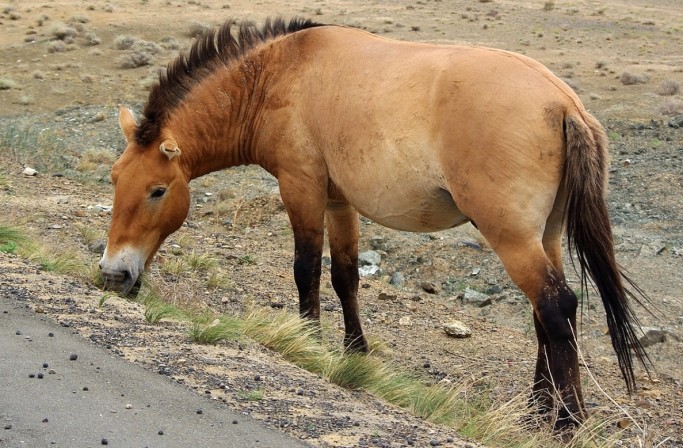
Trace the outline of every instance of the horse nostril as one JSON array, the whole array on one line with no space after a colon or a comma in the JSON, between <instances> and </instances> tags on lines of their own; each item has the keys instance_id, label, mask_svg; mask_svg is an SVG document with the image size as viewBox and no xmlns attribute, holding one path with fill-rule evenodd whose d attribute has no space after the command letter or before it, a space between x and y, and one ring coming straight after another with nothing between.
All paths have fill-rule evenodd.
<instances>
[{"instance_id":1,"label":"horse nostril","mask_svg":"<svg viewBox=\"0 0 683 448\"><path fill-rule=\"evenodd\" d=\"M131 273L127 270L117 271L112 271L101 268L101 272L102 276L107 283L124 283L132 277Z\"/></svg>"}]
</instances>

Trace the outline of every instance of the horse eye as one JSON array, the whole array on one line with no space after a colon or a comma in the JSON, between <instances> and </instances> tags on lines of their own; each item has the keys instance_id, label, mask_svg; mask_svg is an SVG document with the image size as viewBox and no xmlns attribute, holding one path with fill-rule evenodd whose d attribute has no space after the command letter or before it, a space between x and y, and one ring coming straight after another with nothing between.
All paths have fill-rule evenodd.
<instances>
[{"instance_id":1,"label":"horse eye","mask_svg":"<svg viewBox=\"0 0 683 448\"><path fill-rule=\"evenodd\" d=\"M156 199L161 198L166 192L166 188L160 187L155 189L154 190L150 196L151 198Z\"/></svg>"}]
</instances>

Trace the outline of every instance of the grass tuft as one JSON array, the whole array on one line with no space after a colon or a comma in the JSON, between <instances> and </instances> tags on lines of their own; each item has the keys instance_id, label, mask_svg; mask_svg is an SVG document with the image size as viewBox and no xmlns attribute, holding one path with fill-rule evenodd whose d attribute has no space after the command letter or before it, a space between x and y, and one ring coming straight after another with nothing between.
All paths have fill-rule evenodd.
<instances>
[{"instance_id":1,"label":"grass tuft","mask_svg":"<svg viewBox=\"0 0 683 448\"><path fill-rule=\"evenodd\" d=\"M189 332L189 336L192 341L199 344L210 345L215 345L222 341L238 339L241 332L241 324L239 320L226 317L219 318L207 323L207 317L200 317L193 322Z\"/></svg>"}]
</instances>

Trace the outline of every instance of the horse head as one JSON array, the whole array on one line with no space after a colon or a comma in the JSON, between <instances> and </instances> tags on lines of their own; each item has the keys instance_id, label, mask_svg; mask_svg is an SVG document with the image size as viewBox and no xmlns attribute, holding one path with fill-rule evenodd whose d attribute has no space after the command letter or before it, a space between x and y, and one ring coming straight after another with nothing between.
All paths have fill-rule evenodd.
<instances>
[{"instance_id":1,"label":"horse head","mask_svg":"<svg viewBox=\"0 0 683 448\"><path fill-rule=\"evenodd\" d=\"M180 163L181 151L173 137L162 133L154 142L146 145L139 144L135 137L138 126L131 112L122 106L119 116L119 123L127 142L127 147L112 168L111 177L114 188L113 215L106 248L99 264L105 288L128 294L136 283L141 273L150 263L154 255L166 237L178 229L187 217L190 203L189 178Z\"/></svg>"}]
</instances>

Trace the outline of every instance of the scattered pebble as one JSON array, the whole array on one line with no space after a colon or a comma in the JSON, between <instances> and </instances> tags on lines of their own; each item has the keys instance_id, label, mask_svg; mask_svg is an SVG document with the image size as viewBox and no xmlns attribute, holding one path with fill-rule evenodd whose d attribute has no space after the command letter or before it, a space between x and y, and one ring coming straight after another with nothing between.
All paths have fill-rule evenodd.
<instances>
[{"instance_id":1,"label":"scattered pebble","mask_svg":"<svg viewBox=\"0 0 683 448\"><path fill-rule=\"evenodd\" d=\"M69 360L74 361L78 359L78 355L76 354L70 354L69 359Z\"/></svg>"},{"instance_id":2,"label":"scattered pebble","mask_svg":"<svg viewBox=\"0 0 683 448\"><path fill-rule=\"evenodd\" d=\"M101 444L104 445L108 445L109 443L108 439L104 438L101 439Z\"/></svg>"},{"instance_id":3,"label":"scattered pebble","mask_svg":"<svg viewBox=\"0 0 683 448\"><path fill-rule=\"evenodd\" d=\"M457 338L463 338L470 337L472 333L469 327L459 321L451 321L443 325L444 332L448 335Z\"/></svg>"}]
</instances>

